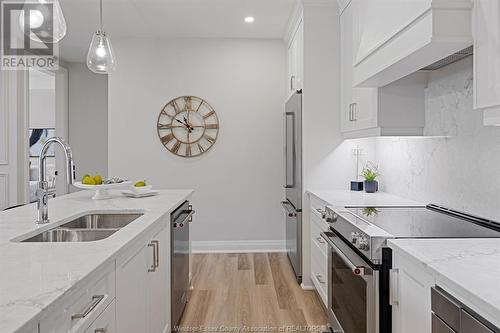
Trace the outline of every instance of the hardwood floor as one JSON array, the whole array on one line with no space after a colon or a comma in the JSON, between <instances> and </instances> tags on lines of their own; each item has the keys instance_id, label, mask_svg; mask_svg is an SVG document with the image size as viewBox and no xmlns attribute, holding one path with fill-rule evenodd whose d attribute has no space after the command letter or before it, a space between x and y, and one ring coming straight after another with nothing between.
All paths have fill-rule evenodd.
<instances>
[{"instance_id":1,"label":"hardwood floor","mask_svg":"<svg viewBox=\"0 0 500 333\"><path fill-rule=\"evenodd\" d=\"M295 280L293 272L286 255L281 253L243 253L241 254L197 254L193 256L193 284L194 288L179 327L179 331L190 332L314 332L323 332L327 319L319 299L314 291L303 291Z\"/></svg>"}]
</instances>

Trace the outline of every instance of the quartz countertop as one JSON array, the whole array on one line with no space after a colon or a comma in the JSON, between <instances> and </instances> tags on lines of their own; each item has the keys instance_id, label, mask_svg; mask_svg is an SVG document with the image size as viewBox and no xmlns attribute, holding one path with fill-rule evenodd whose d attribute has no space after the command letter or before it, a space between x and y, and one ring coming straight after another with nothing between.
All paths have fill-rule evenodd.
<instances>
[{"instance_id":1,"label":"quartz countertop","mask_svg":"<svg viewBox=\"0 0 500 333\"><path fill-rule=\"evenodd\" d=\"M36 203L6 211L0 213L0 333L23 332L27 326L34 325L49 307L69 291L77 287L81 281L99 269L112 262L129 243L139 239L163 220L162 217L169 213L193 194L192 190L161 190L159 196L137 199L123 197L119 191L110 191L112 198L107 200L92 200L93 191L82 191L49 200L49 213L50 223L38 226L34 223L36 216ZM88 213L111 213L113 212L139 212L143 215L106 239L89 242L38 243L32 242L22 243L17 241L51 228Z\"/></svg>"},{"instance_id":2,"label":"quartz countertop","mask_svg":"<svg viewBox=\"0 0 500 333\"><path fill-rule=\"evenodd\" d=\"M500 286L500 239L421 239L417 240L407 239L399 239L395 240L388 240L388 244L393 250L421 267L434 277L437 284L494 325L500 328L500 294L498 290Z\"/></svg>"},{"instance_id":3,"label":"quartz countertop","mask_svg":"<svg viewBox=\"0 0 500 333\"><path fill-rule=\"evenodd\" d=\"M399 197L398 196L383 192L370 193L345 190L319 190L309 189L307 192L326 202L328 202L330 205L342 207L348 206L357 207L385 207L389 206L393 207L398 206L425 206L426 204L417 202L412 200Z\"/></svg>"}]
</instances>

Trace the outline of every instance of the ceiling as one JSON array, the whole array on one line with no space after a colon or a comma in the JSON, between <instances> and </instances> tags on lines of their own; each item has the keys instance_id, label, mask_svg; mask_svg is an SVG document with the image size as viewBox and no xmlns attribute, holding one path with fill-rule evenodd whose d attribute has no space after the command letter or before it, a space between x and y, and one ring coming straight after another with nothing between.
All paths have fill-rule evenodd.
<instances>
[{"instance_id":1,"label":"ceiling","mask_svg":"<svg viewBox=\"0 0 500 333\"><path fill-rule=\"evenodd\" d=\"M165 38L257 38L274 39L283 38L289 18L293 11L296 0L103 0L104 30L112 37L142 37ZM99 0L59 0L67 23L67 34L60 44L60 55L63 60L73 62L84 62L92 34L98 27L99 15ZM243 22L246 16L254 16L256 21L252 24Z\"/></svg>"}]
</instances>

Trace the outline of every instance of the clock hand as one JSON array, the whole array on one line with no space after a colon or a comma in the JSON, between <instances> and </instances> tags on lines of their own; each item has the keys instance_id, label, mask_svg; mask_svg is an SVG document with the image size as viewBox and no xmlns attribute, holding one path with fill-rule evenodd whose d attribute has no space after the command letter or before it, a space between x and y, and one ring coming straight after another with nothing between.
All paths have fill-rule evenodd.
<instances>
[{"instance_id":1,"label":"clock hand","mask_svg":"<svg viewBox=\"0 0 500 333\"><path fill-rule=\"evenodd\" d=\"M192 128L186 123L179 120L180 119L175 119L175 120L183 125L190 133L192 132Z\"/></svg>"}]
</instances>

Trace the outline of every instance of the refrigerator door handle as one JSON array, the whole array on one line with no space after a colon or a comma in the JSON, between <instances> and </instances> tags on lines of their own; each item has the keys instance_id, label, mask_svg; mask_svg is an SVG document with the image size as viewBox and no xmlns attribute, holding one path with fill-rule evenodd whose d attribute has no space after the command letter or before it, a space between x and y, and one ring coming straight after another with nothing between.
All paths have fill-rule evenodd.
<instances>
[{"instance_id":1,"label":"refrigerator door handle","mask_svg":"<svg viewBox=\"0 0 500 333\"><path fill-rule=\"evenodd\" d=\"M284 115L284 177L284 188L291 188L295 187L296 158L296 145L295 141L296 137L295 128L295 114L292 112L285 112ZM289 151L289 137L288 128L289 130L288 119L290 116L292 122L291 126L292 134L291 132L292 146L292 166L292 170L291 175L292 179L289 183L289 161L290 157L288 153Z\"/></svg>"},{"instance_id":2,"label":"refrigerator door handle","mask_svg":"<svg viewBox=\"0 0 500 333\"><path fill-rule=\"evenodd\" d=\"M292 208L291 210L287 207L291 206L287 201L283 201L281 202L282 206L288 215L288 217L295 217L297 216L297 212Z\"/></svg>"}]
</instances>

